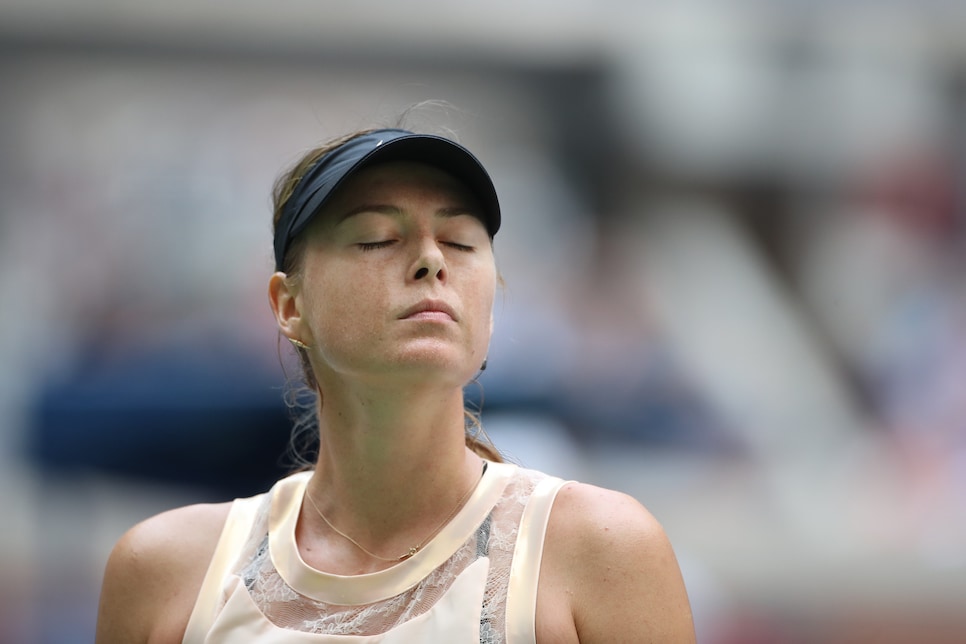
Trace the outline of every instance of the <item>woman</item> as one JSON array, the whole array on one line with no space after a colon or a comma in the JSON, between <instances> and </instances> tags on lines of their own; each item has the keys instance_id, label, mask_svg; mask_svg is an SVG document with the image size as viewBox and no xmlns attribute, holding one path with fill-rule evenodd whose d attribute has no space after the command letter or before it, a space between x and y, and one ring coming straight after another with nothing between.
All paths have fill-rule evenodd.
<instances>
[{"instance_id":1,"label":"woman","mask_svg":"<svg viewBox=\"0 0 966 644\"><path fill-rule=\"evenodd\" d=\"M316 392L320 448L315 468L281 480L269 493L229 504L192 506L169 511L135 526L117 543L107 565L98 624L97 642L551 642L693 642L694 636L688 600L672 549L657 521L629 496L501 463L497 453L466 433L462 389L485 364L497 278L491 242L500 225L499 203L487 173L470 151L446 139L399 130L373 130L346 137L311 153L277 184L275 198L275 272L269 280L269 298L281 333L297 347L309 384Z\"/></svg>"}]
</instances>

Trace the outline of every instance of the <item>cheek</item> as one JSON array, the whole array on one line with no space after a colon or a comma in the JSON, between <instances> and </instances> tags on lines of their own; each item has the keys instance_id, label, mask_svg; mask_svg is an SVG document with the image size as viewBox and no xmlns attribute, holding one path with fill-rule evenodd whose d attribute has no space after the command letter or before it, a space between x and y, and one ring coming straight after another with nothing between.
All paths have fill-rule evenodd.
<instances>
[{"instance_id":1,"label":"cheek","mask_svg":"<svg viewBox=\"0 0 966 644\"><path fill-rule=\"evenodd\" d=\"M319 321L324 325L330 328L344 331L361 330L371 328L376 320L379 308L378 304L382 296L370 286L356 283L345 283L333 288L320 300L317 312Z\"/></svg>"},{"instance_id":2,"label":"cheek","mask_svg":"<svg viewBox=\"0 0 966 644\"><path fill-rule=\"evenodd\" d=\"M494 278L481 280L474 294L474 310L473 312L477 334L487 343L489 340L492 332L493 320L493 309L495 297L495 276Z\"/></svg>"},{"instance_id":3,"label":"cheek","mask_svg":"<svg viewBox=\"0 0 966 644\"><path fill-rule=\"evenodd\" d=\"M372 333L380 317L379 312L385 303L384 287L367 271L350 271L335 264L313 275L312 289L306 296L309 321L318 342L324 344L343 342L355 335Z\"/></svg>"}]
</instances>

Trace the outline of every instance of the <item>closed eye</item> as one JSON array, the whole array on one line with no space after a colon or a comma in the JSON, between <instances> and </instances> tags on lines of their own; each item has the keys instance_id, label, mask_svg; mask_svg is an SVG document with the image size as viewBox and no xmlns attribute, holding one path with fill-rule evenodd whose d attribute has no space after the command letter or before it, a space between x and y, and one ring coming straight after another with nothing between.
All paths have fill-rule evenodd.
<instances>
[{"instance_id":1,"label":"closed eye","mask_svg":"<svg viewBox=\"0 0 966 644\"><path fill-rule=\"evenodd\" d=\"M359 243L358 246L361 250L366 251L370 251L378 249L387 247L395 243L395 240L383 240L385 241L371 242L367 242Z\"/></svg>"},{"instance_id":2,"label":"closed eye","mask_svg":"<svg viewBox=\"0 0 966 644\"><path fill-rule=\"evenodd\" d=\"M442 242L446 245L462 252L471 252L475 251L475 247L454 242Z\"/></svg>"}]
</instances>

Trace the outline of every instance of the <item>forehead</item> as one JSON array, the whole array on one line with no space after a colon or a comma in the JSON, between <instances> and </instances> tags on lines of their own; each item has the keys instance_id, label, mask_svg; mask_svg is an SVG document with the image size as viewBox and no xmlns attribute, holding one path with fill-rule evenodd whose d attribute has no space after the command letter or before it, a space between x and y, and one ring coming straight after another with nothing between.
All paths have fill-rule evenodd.
<instances>
[{"instance_id":1,"label":"forehead","mask_svg":"<svg viewBox=\"0 0 966 644\"><path fill-rule=\"evenodd\" d=\"M424 205L440 214L468 214L484 223L483 207L465 184L443 170L428 164L411 161L392 161L383 163L376 163L360 170L347 179L334 193L309 226L318 229L333 229L344 221L355 220L354 215L367 210L404 213L412 209L419 209Z\"/></svg>"}]
</instances>

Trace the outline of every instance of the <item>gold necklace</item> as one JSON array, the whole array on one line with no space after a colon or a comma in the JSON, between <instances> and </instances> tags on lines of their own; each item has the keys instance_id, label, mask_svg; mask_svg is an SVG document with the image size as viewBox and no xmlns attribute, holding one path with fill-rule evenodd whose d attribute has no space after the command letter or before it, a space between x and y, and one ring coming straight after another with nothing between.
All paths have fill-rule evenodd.
<instances>
[{"instance_id":1,"label":"gold necklace","mask_svg":"<svg viewBox=\"0 0 966 644\"><path fill-rule=\"evenodd\" d=\"M409 548L407 552L395 558L388 558L382 557L368 550L357 541L333 525L321 511L306 488L305 495L314 509L326 524L335 532L353 544L363 552L371 557L381 561L394 563L408 559L420 551L424 545L433 539L438 533L455 515L461 509L472 493L479 486L479 479L475 484L471 486L461 498L453 509L441 523L437 525L431 533L419 543ZM487 470L487 462L483 461L482 470L480 480Z\"/></svg>"}]
</instances>

